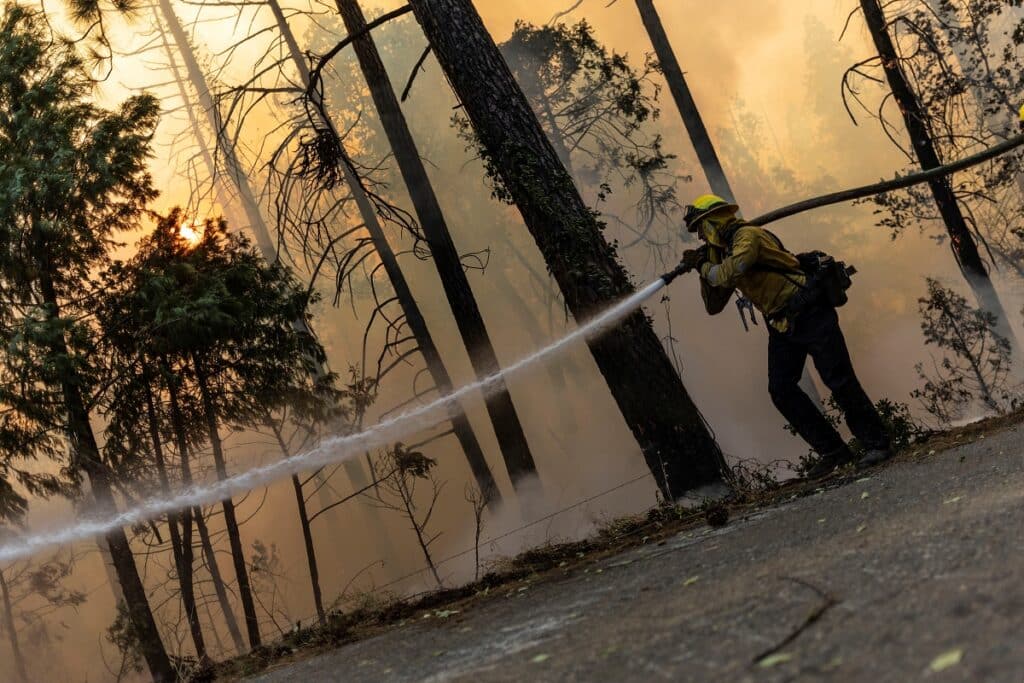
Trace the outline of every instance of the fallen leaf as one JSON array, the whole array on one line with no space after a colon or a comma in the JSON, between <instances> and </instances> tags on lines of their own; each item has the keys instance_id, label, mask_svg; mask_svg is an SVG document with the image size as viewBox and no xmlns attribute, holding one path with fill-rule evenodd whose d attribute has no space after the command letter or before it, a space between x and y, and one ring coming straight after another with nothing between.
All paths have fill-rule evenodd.
<instances>
[{"instance_id":1,"label":"fallen leaf","mask_svg":"<svg viewBox=\"0 0 1024 683\"><path fill-rule=\"evenodd\" d=\"M439 618L444 619L449 617L460 612L459 610L451 610L446 609L442 610L435 611L435 616Z\"/></svg>"},{"instance_id":2,"label":"fallen leaf","mask_svg":"<svg viewBox=\"0 0 1024 683\"><path fill-rule=\"evenodd\" d=\"M860 533L862 532L866 529L867 525L866 524L862 524L857 527L856 532L856 533Z\"/></svg>"},{"instance_id":3,"label":"fallen leaf","mask_svg":"<svg viewBox=\"0 0 1024 683\"><path fill-rule=\"evenodd\" d=\"M836 656L827 663L823 668L824 671L832 671L840 667L843 662L843 658L840 656Z\"/></svg>"},{"instance_id":4,"label":"fallen leaf","mask_svg":"<svg viewBox=\"0 0 1024 683\"><path fill-rule=\"evenodd\" d=\"M930 665L931 672L940 672L957 665L961 662L963 654L962 649L953 649L939 655L933 659Z\"/></svg>"},{"instance_id":5,"label":"fallen leaf","mask_svg":"<svg viewBox=\"0 0 1024 683\"><path fill-rule=\"evenodd\" d=\"M684 587L689 586L694 584L698 581L700 577L698 576L692 576L684 581L683 585Z\"/></svg>"},{"instance_id":6,"label":"fallen leaf","mask_svg":"<svg viewBox=\"0 0 1024 683\"><path fill-rule=\"evenodd\" d=\"M945 500L944 503L946 505L955 503L961 500L963 496L955 496L955 497Z\"/></svg>"},{"instance_id":7,"label":"fallen leaf","mask_svg":"<svg viewBox=\"0 0 1024 683\"><path fill-rule=\"evenodd\" d=\"M793 654L782 652L769 655L758 661L758 666L762 668L770 668L782 663L788 662L793 658Z\"/></svg>"},{"instance_id":8,"label":"fallen leaf","mask_svg":"<svg viewBox=\"0 0 1024 683\"><path fill-rule=\"evenodd\" d=\"M542 653L535 656L530 661L535 664L543 663L550 658L550 655Z\"/></svg>"},{"instance_id":9,"label":"fallen leaf","mask_svg":"<svg viewBox=\"0 0 1024 683\"><path fill-rule=\"evenodd\" d=\"M861 493L861 500L869 498L870 496L869 492L865 491Z\"/></svg>"},{"instance_id":10,"label":"fallen leaf","mask_svg":"<svg viewBox=\"0 0 1024 683\"><path fill-rule=\"evenodd\" d=\"M826 522L826 518L821 518L817 520L819 524L825 523Z\"/></svg>"}]
</instances>

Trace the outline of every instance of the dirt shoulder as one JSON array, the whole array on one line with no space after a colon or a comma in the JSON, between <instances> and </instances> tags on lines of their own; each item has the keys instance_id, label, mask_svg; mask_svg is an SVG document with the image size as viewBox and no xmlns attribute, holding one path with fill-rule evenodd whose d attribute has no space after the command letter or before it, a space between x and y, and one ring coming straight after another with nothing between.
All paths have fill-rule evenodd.
<instances>
[{"instance_id":1,"label":"dirt shoulder","mask_svg":"<svg viewBox=\"0 0 1024 683\"><path fill-rule=\"evenodd\" d=\"M338 616L327 629L300 633L291 641L222 667L226 680L269 666L255 681L446 681L595 680L780 681L785 680L898 681L919 680L1024 681L1024 654L1017 632L1024 618L1024 504L1024 437L1013 417L947 433L911 450L886 468L819 486L791 484L766 499L731 506L729 524L712 529L701 512L662 510L644 519L625 520L593 540L526 554L481 584L427 598L419 604L398 603L372 613Z\"/></svg>"}]
</instances>

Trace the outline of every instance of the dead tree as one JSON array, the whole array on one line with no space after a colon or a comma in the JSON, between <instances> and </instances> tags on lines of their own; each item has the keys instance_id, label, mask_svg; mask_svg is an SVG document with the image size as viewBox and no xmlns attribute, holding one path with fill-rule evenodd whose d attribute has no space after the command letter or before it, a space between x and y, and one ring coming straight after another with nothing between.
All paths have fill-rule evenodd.
<instances>
[{"instance_id":1,"label":"dead tree","mask_svg":"<svg viewBox=\"0 0 1024 683\"><path fill-rule=\"evenodd\" d=\"M353 46L385 132L418 217L421 228L466 349L478 379L484 379L499 372L500 366L482 316L472 292L460 257L453 242L443 213L389 78L356 0L335 0L338 10L353 41ZM512 484L518 486L525 478L536 477L536 466L511 396L503 380L499 380L484 399Z\"/></svg>"},{"instance_id":2,"label":"dead tree","mask_svg":"<svg viewBox=\"0 0 1024 683\"><path fill-rule=\"evenodd\" d=\"M683 72L663 26L653 0L636 0L637 7L676 105L679 111L704 173L708 181L713 193L731 202L735 202L735 197L699 110L688 86Z\"/></svg>"},{"instance_id":3,"label":"dead tree","mask_svg":"<svg viewBox=\"0 0 1024 683\"><path fill-rule=\"evenodd\" d=\"M342 179L351 194L369 237L367 244L376 252L413 336L438 391L444 394L450 393L454 387L427 326L423 316L386 236L374 202L368 194L344 148L341 137L327 111L320 91L309 88L312 81L310 68L302 54L280 7L275 0L270 0L268 4L273 12L279 33L287 46L292 64L300 76L300 82L311 96L314 115L323 135L329 136L340 158L335 161L340 167ZM449 414L452 430L462 448L472 472L480 488L486 495L491 506L500 505L500 493L480 445L464 412L457 406L453 406Z\"/></svg>"},{"instance_id":4,"label":"dead tree","mask_svg":"<svg viewBox=\"0 0 1024 683\"><path fill-rule=\"evenodd\" d=\"M485 153L485 162L493 166L501 180L497 195L516 204L562 292L567 306L577 320L585 320L635 290L613 249L602 237L598 220L583 201L470 0L413 0L410 4L478 136ZM672 499L689 489L721 480L725 460L644 313L636 312L615 329L589 342L589 347L664 496Z\"/></svg>"}]
</instances>

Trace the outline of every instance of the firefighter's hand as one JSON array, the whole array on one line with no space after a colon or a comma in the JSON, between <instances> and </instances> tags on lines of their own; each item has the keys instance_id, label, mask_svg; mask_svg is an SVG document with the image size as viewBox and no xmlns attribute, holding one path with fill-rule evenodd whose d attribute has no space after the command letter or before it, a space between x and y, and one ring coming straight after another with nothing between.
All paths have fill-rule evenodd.
<instances>
[{"instance_id":1,"label":"firefighter's hand","mask_svg":"<svg viewBox=\"0 0 1024 683\"><path fill-rule=\"evenodd\" d=\"M684 251L680 265L685 273L698 269L707 259L707 254L705 249L692 249Z\"/></svg>"}]
</instances>

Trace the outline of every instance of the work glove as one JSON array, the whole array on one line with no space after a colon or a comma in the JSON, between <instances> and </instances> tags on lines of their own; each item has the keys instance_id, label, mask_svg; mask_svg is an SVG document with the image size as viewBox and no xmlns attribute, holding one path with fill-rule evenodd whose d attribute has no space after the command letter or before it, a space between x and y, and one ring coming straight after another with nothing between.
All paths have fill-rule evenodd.
<instances>
[{"instance_id":1,"label":"work glove","mask_svg":"<svg viewBox=\"0 0 1024 683\"><path fill-rule=\"evenodd\" d=\"M693 270L698 270L703 263L708 259L707 249L704 247L697 249L692 249L684 251L680 265L683 272L689 272Z\"/></svg>"}]
</instances>

